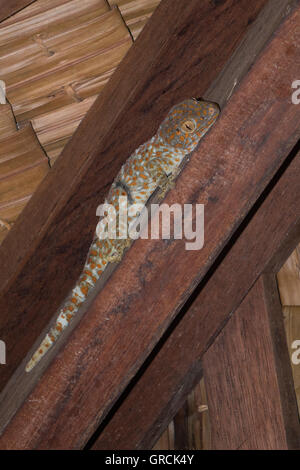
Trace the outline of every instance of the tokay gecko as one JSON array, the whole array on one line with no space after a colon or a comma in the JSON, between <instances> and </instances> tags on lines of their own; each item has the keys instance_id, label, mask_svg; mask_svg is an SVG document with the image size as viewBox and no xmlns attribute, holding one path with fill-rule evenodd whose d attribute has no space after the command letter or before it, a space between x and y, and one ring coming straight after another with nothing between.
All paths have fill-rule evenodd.
<instances>
[{"instance_id":1,"label":"tokay gecko","mask_svg":"<svg viewBox=\"0 0 300 470\"><path fill-rule=\"evenodd\" d=\"M137 204L141 207L145 206L148 200L157 188L165 191L172 186L173 181L179 172L180 165L185 156L194 150L200 140L214 123L219 113L219 107L214 103L193 99L188 99L173 107L163 121L154 137L142 145L128 158L115 179L111 187L105 202L113 206L117 214L119 214L121 201L127 200L127 229L139 215L131 213L130 208ZM56 322L44 339L26 366L26 371L30 372L52 346L74 316L93 288L105 269L109 262L115 262L120 260L125 249L129 244L129 240L116 237L115 239L99 239L96 232L89 250L83 270L75 286L67 298L59 312Z\"/></svg>"}]
</instances>

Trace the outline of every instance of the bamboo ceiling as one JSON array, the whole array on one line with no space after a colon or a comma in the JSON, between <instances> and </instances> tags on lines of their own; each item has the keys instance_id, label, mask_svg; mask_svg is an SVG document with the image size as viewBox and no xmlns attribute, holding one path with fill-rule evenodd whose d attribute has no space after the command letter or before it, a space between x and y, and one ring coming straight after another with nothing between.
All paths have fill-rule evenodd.
<instances>
[{"instance_id":1,"label":"bamboo ceiling","mask_svg":"<svg viewBox=\"0 0 300 470\"><path fill-rule=\"evenodd\" d=\"M0 24L0 79L5 82L7 100L10 105L0 105L1 153L0 160L0 242L1 243L35 189L49 170L46 154L52 166L118 65L153 12L160 0L122 0L118 1L94 0L38 0ZM42 154L45 165L32 168L29 172L26 166L27 150L23 155L22 150L29 143L24 138L30 138L35 144L34 159ZM8 170L8 164L1 161L9 161L9 168L18 168L15 173ZM28 156L27 166L32 167L33 163ZM17 146L11 146L15 137Z\"/></svg>"}]
</instances>

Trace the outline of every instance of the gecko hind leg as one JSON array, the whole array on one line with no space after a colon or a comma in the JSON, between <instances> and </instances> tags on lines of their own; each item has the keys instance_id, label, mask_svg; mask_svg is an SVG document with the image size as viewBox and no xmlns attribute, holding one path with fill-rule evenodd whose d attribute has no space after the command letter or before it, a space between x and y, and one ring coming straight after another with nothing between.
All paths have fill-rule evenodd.
<instances>
[{"instance_id":1,"label":"gecko hind leg","mask_svg":"<svg viewBox=\"0 0 300 470\"><path fill-rule=\"evenodd\" d=\"M121 261L124 252L130 245L131 244L130 239L123 239L121 240L113 240L113 245L114 249L112 250L110 254L107 255L107 261L113 263L117 263Z\"/></svg>"},{"instance_id":2,"label":"gecko hind leg","mask_svg":"<svg viewBox=\"0 0 300 470\"><path fill-rule=\"evenodd\" d=\"M162 199L170 189L171 189L175 186L174 178L169 177L163 168L160 161L156 159L150 162L147 169L150 175L160 189L159 196Z\"/></svg>"}]
</instances>

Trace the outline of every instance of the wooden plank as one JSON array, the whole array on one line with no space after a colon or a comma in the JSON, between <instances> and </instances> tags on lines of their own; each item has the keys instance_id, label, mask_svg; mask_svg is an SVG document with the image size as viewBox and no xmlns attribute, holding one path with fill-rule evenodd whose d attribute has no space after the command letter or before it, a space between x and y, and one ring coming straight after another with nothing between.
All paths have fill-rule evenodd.
<instances>
[{"instance_id":1,"label":"wooden plank","mask_svg":"<svg viewBox=\"0 0 300 470\"><path fill-rule=\"evenodd\" d=\"M12 105L17 119L21 121L52 110L63 105L78 101L97 93L102 89L105 82L104 75L107 80L125 54L131 46L132 41L118 11L115 9L103 15L94 16L95 12L88 12L91 17L84 22L84 18L73 20L68 27L68 23L54 23L52 27L46 23L40 26L41 30L40 34L29 38L25 36L10 44L0 47L1 76L7 85L7 97ZM5 28L0 28L4 42L6 39ZM74 88L68 92L68 86Z\"/></svg>"},{"instance_id":2,"label":"wooden plank","mask_svg":"<svg viewBox=\"0 0 300 470\"><path fill-rule=\"evenodd\" d=\"M190 439L189 448L199 450L211 450L211 433L209 416L209 412L207 402L207 397L204 379L203 377L199 384L193 390L188 398L188 402L190 411L190 419L191 423L190 427L189 432Z\"/></svg>"},{"instance_id":3,"label":"wooden plank","mask_svg":"<svg viewBox=\"0 0 300 470\"><path fill-rule=\"evenodd\" d=\"M30 125L8 137L0 139L0 215L1 213L1 208L6 206L16 200L18 200L27 196L31 196L43 177L50 171L48 160L31 126Z\"/></svg>"},{"instance_id":4,"label":"wooden plank","mask_svg":"<svg viewBox=\"0 0 300 470\"><path fill-rule=\"evenodd\" d=\"M14 133L8 137L0 137L0 181L9 178L17 173L21 173L38 164L46 164L47 169L49 170L48 160L43 151L42 147L41 147L31 126L29 125L23 129ZM0 195L0 199L2 203L2 198Z\"/></svg>"},{"instance_id":5,"label":"wooden plank","mask_svg":"<svg viewBox=\"0 0 300 470\"><path fill-rule=\"evenodd\" d=\"M207 402L204 380L203 377L198 385L197 384L189 395L184 405L174 417L174 430L175 450L208 450L211 448L210 439L210 427Z\"/></svg>"},{"instance_id":6,"label":"wooden plank","mask_svg":"<svg viewBox=\"0 0 300 470\"><path fill-rule=\"evenodd\" d=\"M159 350L132 390L124 396L114 414L104 428L99 429L98 436L94 436L93 449L150 449L178 410L173 401L182 402L188 397L181 391L182 383L186 383L186 377L190 377L194 368L222 327L238 307L249 290L263 271L269 270L268 266L273 264L274 256L278 262L278 253L279 247L281 252L281 263L283 263L287 250L291 251L300 238L300 211L299 207L300 189L299 185L300 171L300 152L260 206L224 258L218 262L211 273L199 287L183 313L187 312ZM155 383L155 396L153 392L153 383Z\"/></svg>"},{"instance_id":7,"label":"wooden plank","mask_svg":"<svg viewBox=\"0 0 300 470\"><path fill-rule=\"evenodd\" d=\"M98 11L100 7L103 13L109 11L109 7L106 0L86 0L83 2L79 0L41 0L34 2L27 2L27 4L32 3L30 7L23 10L0 24L0 45L7 44L14 42L18 39L23 37L33 36L41 31L47 22L49 27L56 23L58 18L60 22L67 22L76 18L84 17L89 10L93 10ZM0 12L0 18L2 17Z\"/></svg>"},{"instance_id":8,"label":"wooden plank","mask_svg":"<svg viewBox=\"0 0 300 470\"><path fill-rule=\"evenodd\" d=\"M289 43L297 44L294 24L298 21L298 8L273 39L223 111L221 119L194 154L178 180L176 189L165 199L169 204L189 201L207 203L207 244L201 252L186 252L184 240L173 242L166 248L165 242L154 240L138 240L127 254L85 316L84 320L72 332L65 347L61 342L56 345L61 351L42 377L40 367L31 375L24 375L22 363L13 381L15 390L7 388L3 394L5 409L1 409L2 423L6 425L17 405L24 401L24 408L14 418L1 439L2 447L79 447L83 445L146 357L193 289L206 272L219 252L272 177L299 136L297 106L290 104L290 94L278 94L278 81L289 83L296 72L298 48L293 46L290 55L282 54ZM135 147L138 139L155 129L162 116L164 107L189 95L199 96L200 84L204 89L224 64L224 59L235 47L249 20L260 11L263 2L247 4L239 1L229 14L220 15L227 3L213 5L209 2L191 2L174 9L174 2L164 1L150 20L158 42L152 43L152 27L146 28L123 62L116 75L66 148L64 163L54 168L55 184L48 178L47 199L42 189L36 193L36 200L43 203L43 212L38 211L38 238L28 236L18 259L23 288L26 282L25 269L30 271L30 295L26 299L11 288L3 311L12 313L1 320L13 361L5 370L7 379L18 363L26 361L25 354L78 275L95 225L94 210L120 164ZM4 265L8 270L3 280L4 292L18 276L3 256ZM13 318L19 318L28 335L16 338L16 331L11 326ZM204 44L200 51L198 47L189 55L181 54L192 41ZM39 419L26 425L26 430L20 423L28 412ZM12 249L20 234L15 230L9 237ZM172 279L171 285L160 286L160 278ZM38 245L38 267L33 256L24 266ZM59 186L65 188L58 201L54 196ZM152 100L165 89L164 100ZM46 368L53 356L51 352L41 368ZM173 18L168 29L164 18L168 15ZM228 20L231 27L230 36L223 24ZM146 123L137 133L136 121ZM48 379L55 385L54 395L50 390ZM145 44L151 45L149 55L145 54ZM37 381L36 387L25 401L25 397ZM207 35L214 39L214 53ZM47 265L47 275L41 273L41 267ZM94 182L101 172L101 185ZM54 200L56 204L54 213L49 212ZM169 69L167 74L162 73L162 64ZM101 109L101 127L96 115ZM34 282L33 278L39 279L38 293ZM263 77L267 88L262 90L261 83ZM36 211L30 223L36 224ZM112 92L118 84L117 98ZM110 113L117 103L116 115ZM182 70L190 70L183 79ZM101 365L93 361L101 356ZM171 268L176 260L178 271ZM88 392L93 392L93 400L88 398ZM83 144L81 155L74 159ZM54 408L59 411L59 416L51 412ZM140 272L146 282L141 283ZM22 429L22 437L15 430ZM73 416L72 423L65 417ZM64 406L57 404L63 398ZM102 287L100 282L94 293ZM82 355L91 358L86 362Z\"/></svg>"},{"instance_id":9,"label":"wooden plank","mask_svg":"<svg viewBox=\"0 0 300 470\"><path fill-rule=\"evenodd\" d=\"M36 0L10 0L9 2L6 0L0 0L0 21L4 20L5 19L24 8L34 2Z\"/></svg>"},{"instance_id":10,"label":"wooden plank","mask_svg":"<svg viewBox=\"0 0 300 470\"><path fill-rule=\"evenodd\" d=\"M58 157L88 111L97 98L97 96L93 96L82 101L67 105L36 117L31 120L33 128L37 134L39 139L52 163Z\"/></svg>"},{"instance_id":11,"label":"wooden plank","mask_svg":"<svg viewBox=\"0 0 300 470\"><path fill-rule=\"evenodd\" d=\"M300 363L299 365L300 357L300 316L300 306L292 307L285 306L283 308L284 320L287 338L287 342L289 350L294 381L294 385L297 399L299 414L300 416Z\"/></svg>"},{"instance_id":12,"label":"wooden plank","mask_svg":"<svg viewBox=\"0 0 300 470\"><path fill-rule=\"evenodd\" d=\"M211 446L210 441L210 425L204 379L202 378L198 384L192 390L183 406L175 416L153 447L153 450L181 450L185 448L189 450L210 450Z\"/></svg>"},{"instance_id":13,"label":"wooden plank","mask_svg":"<svg viewBox=\"0 0 300 470\"><path fill-rule=\"evenodd\" d=\"M152 449L158 451L163 450L174 450L174 425L173 420L168 426L166 430L162 435L159 440L155 445Z\"/></svg>"},{"instance_id":14,"label":"wooden plank","mask_svg":"<svg viewBox=\"0 0 300 470\"><path fill-rule=\"evenodd\" d=\"M100 5L103 9L103 12L107 11L110 9L106 0L85 0L83 5L80 5L80 0L34 0L30 5L18 12L5 21L6 26L15 24L25 20L25 19L29 20L27 25L34 23L45 15L49 17L48 20L50 24L53 17L53 12L49 16L49 11L55 9L55 15L60 17L64 21L76 13L77 9L81 7L81 10L77 13L82 14L87 8L89 9L92 5L97 9ZM17 29L14 33L18 33Z\"/></svg>"},{"instance_id":15,"label":"wooden plank","mask_svg":"<svg viewBox=\"0 0 300 470\"><path fill-rule=\"evenodd\" d=\"M0 245L8 234L8 230L10 230L20 214L30 199L31 196L28 196L18 200L14 200L13 202L1 207L0 224Z\"/></svg>"},{"instance_id":16,"label":"wooden plank","mask_svg":"<svg viewBox=\"0 0 300 470\"><path fill-rule=\"evenodd\" d=\"M281 307L274 275L266 278L260 277L219 336L203 357L203 364L212 433L212 449L238 449L259 450L300 449L300 425L285 335Z\"/></svg>"},{"instance_id":17,"label":"wooden plank","mask_svg":"<svg viewBox=\"0 0 300 470\"><path fill-rule=\"evenodd\" d=\"M290 256L278 273L277 278L281 301L283 306L300 306L300 246L298 246Z\"/></svg>"},{"instance_id":18,"label":"wooden plank","mask_svg":"<svg viewBox=\"0 0 300 470\"><path fill-rule=\"evenodd\" d=\"M0 106L0 124L1 138L7 137L11 135L17 131L16 123L14 117L11 107L9 104L3 104L1 105Z\"/></svg>"},{"instance_id":19,"label":"wooden plank","mask_svg":"<svg viewBox=\"0 0 300 470\"><path fill-rule=\"evenodd\" d=\"M4 135L1 135L0 142L0 242L2 242L7 235L13 224L40 183L50 170L49 162L41 146L31 125L28 125L23 129L17 132L10 106L6 110L4 117L9 118L10 124L4 131Z\"/></svg>"},{"instance_id":20,"label":"wooden plank","mask_svg":"<svg viewBox=\"0 0 300 470\"><path fill-rule=\"evenodd\" d=\"M105 0L89 0L85 2L77 0L56 2L51 6L50 2L35 3L30 9L31 17L25 8L12 23L12 18L0 24L0 62L1 76L6 83L8 99L12 106L19 126L22 127L31 121L39 139L50 157L57 157L73 134L93 102L101 91L132 44L132 39L118 9L114 8L110 10Z\"/></svg>"},{"instance_id":21,"label":"wooden plank","mask_svg":"<svg viewBox=\"0 0 300 470\"><path fill-rule=\"evenodd\" d=\"M116 5L118 6L123 17L134 39L136 39L140 33L159 4L161 0L108 0L111 6Z\"/></svg>"}]
</instances>

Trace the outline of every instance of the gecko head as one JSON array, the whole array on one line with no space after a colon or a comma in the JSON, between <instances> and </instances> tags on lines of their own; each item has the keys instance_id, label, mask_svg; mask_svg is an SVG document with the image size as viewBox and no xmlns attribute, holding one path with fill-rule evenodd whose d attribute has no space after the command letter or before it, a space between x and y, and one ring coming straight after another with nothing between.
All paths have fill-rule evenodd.
<instances>
[{"instance_id":1,"label":"gecko head","mask_svg":"<svg viewBox=\"0 0 300 470\"><path fill-rule=\"evenodd\" d=\"M174 106L170 111L157 132L164 142L176 148L180 148L190 152L195 148L199 141L214 123L218 116L220 111L218 105L214 103L206 101L202 101L194 99L188 99Z\"/></svg>"}]
</instances>

